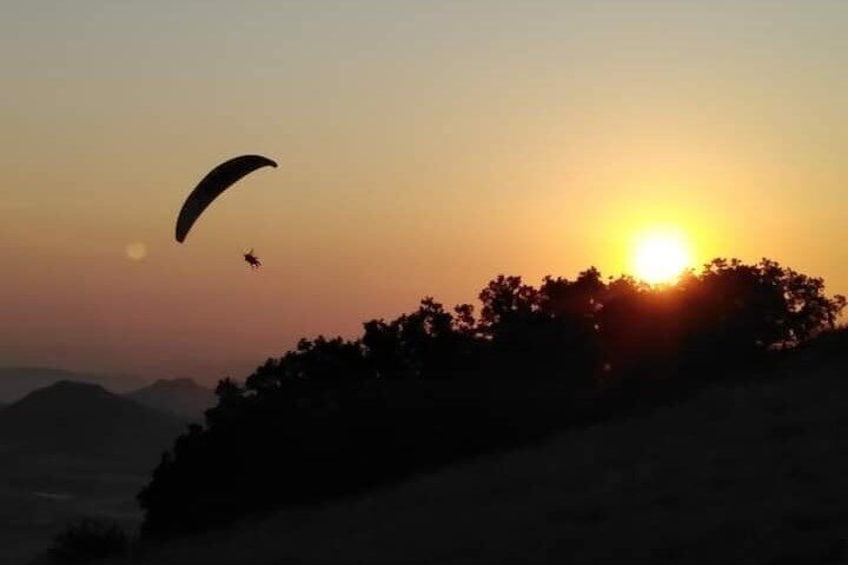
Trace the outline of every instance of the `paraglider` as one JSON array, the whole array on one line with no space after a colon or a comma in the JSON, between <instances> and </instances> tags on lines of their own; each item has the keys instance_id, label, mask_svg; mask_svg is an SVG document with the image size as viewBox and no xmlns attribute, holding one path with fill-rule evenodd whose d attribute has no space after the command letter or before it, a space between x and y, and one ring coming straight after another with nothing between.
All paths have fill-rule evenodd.
<instances>
[{"instance_id":1,"label":"paraglider","mask_svg":"<svg viewBox=\"0 0 848 565\"><path fill-rule=\"evenodd\" d=\"M262 264L258 258L254 255L253 248L250 251L244 254L244 260L250 265L251 269L255 270L260 268Z\"/></svg>"},{"instance_id":2,"label":"paraglider","mask_svg":"<svg viewBox=\"0 0 848 565\"><path fill-rule=\"evenodd\" d=\"M192 227L204 210L222 193L245 176L260 168L267 166L277 167L277 163L272 160L260 155L243 155L229 160L212 169L197 185L184 202L177 219L175 235L177 241L183 243ZM248 255L255 259L251 253L244 255L246 260Z\"/></svg>"}]
</instances>

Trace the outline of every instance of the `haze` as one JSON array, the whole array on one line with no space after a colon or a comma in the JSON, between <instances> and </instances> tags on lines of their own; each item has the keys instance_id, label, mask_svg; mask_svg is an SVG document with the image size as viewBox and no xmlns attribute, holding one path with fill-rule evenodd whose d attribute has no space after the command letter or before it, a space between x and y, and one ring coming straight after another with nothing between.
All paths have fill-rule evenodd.
<instances>
[{"instance_id":1,"label":"haze","mask_svg":"<svg viewBox=\"0 0 848 565\"><path fill-rule=\"evenodd\" d=\"M566 1L527 2L76 2L5 2L0 21L0 120L0 265L0 365L35 365L213 380L228 375L243 377L268 356L279 356L303 335L356 335L365 319L397 316L428 294L447 304L471 301L496 273L518 274L535 284L546 274L572 276L593 264L610 276L627 271L634 235L655 225L674 225L688 233L698 262L720 255L754 261L764 256L826 280L829 293L848 293L848 249L844 244L848 77L848 4L841 1ZM182 200L206 172L220 161L241 153L261 153L279 161L279 169L258 171L213 204L182 246L173 240L173 223ZM252 273L240 256L253 247L264 269Z\"/></svg>"}]
</instances>

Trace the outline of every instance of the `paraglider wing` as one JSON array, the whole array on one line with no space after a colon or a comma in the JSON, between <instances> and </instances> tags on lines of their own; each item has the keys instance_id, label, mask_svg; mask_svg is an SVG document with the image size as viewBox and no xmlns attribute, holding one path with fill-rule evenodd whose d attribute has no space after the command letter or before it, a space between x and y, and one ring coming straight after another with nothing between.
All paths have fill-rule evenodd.
<instances>
[{"instance_id":1,"label":"paraglider wing","mask_svg":"<svg viewBox=\"0 0 848 565\"><path fill-rule=\"evenodd\" d=\"M189 231L197 219L208 206L224 191L245 176L258 169L267 166L277 167L277 163L270 159L259 155L243 155L229 160L219 165L213 169L203 178L189 195L181 208L176 225L176 240L181 243L184 241Z\"/></svg>"}]
</instances>

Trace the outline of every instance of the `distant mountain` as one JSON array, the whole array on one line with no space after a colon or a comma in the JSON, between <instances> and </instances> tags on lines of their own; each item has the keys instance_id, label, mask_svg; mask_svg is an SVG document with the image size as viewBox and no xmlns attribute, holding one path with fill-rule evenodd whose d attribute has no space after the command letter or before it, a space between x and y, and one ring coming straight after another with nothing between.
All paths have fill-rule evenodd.
<instances>
[{"instance_id":1,"label":"distant mountain","mask_svg":"<svg viewBox=\"0 0 848 565\"><path fill-rule=\"evenodd\" d=\"M94 456L124 462L145 462L155 464L159 454L169 447L185 425L180 418L142 405L112 393L98 385L67 381L61 381L31 393L0 412L0 443L7 452L69 454L78 457Z\"/></svg>"},{"instance_id":2,"label":"distant mountain","mask_svg":"<svg viewBox=\"0 0 848 565\"><path fill-rule=\"evenodd\" d=\"M0 367L0 402L8 403L16 401L33 391L63 380L98 384L110 390L121 393L141 387L145 384L144 379L123 375L76 372L62 369L33 367Z\"/></svg>"},{"instance_id":3,"label":"distant mountain","mask_svg":"<svg viewBox=\"0 0 848 565\"><path fill-rule=\"evenodd\" d=\"M212 390L201 386L188 377L170 380L159 380L148 386L126 394L124 396L139 403L164 412L168 412L193 421L202 421L204 411L211 407L215 404L215 396Z\"/></svg>"},{"instance_id":4,"label":"distant mountain","mask_svg":"<svg viewBox=\"0 0 848 565\"><path fill-rule=\"evenodd\" d=\"M82 515L118 520L128 528L134 528L141 517L134 496L149 479L163 452L172 447L176 438L185 428L183 419L142 405L108 391L99 385L61 381L35 391L0 411L0 563L25 563L31 555L49 545L50 538L62 529L66 523Z\"/></svg>"}]
</instances>

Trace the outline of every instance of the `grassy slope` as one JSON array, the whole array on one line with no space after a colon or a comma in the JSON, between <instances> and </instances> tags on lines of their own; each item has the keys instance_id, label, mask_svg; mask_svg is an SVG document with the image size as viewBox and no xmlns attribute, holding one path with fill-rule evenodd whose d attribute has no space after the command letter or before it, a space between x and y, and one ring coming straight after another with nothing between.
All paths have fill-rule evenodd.
<instances>
[{"instance_id":1,"label":"grassy slope","mask_svg":"<svg viewBox=\"0 0 848 565\"><path fill-rule=\"evenodd\" d=\"M544 444L483 458L361 497L316 508L285 511L273 517L242 524L238 529L176 542L138 555L134 561L162 565L187 563L372 564L547 563L848 563L848 377L844 360L801 359L782 371L796 375L743 384L716 386L687 401L646 415L561 434Z\"/></svg>"}]
</instances>

